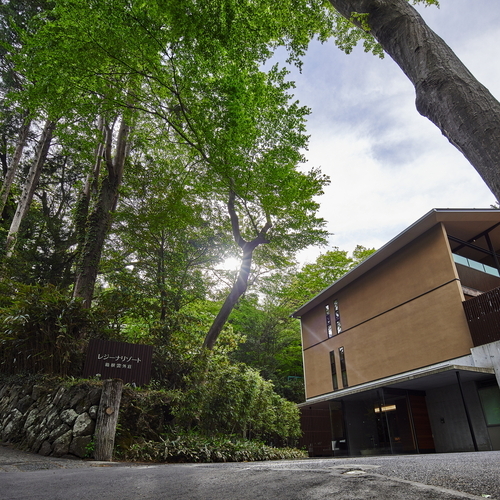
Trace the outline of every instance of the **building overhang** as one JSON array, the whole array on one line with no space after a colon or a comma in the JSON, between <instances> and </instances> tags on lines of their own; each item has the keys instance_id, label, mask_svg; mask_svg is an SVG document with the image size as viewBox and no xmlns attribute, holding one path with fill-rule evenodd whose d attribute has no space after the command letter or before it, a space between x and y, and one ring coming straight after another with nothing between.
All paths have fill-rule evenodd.
<instances>
[{"instance_id":1,"label":"building overhang","mask_svg":"<svg viewBox=\"0 0 500 500\"><path fill-rule=\"evenodd\" d=\"M359 396L363 397L363 393L383 388L414 390L424 391L457 383L456 373L459 372L462 382L477 381L488 379L495 376L495 372L493 368L487 367L480 367L470 366L471 356L457 359L406 372L363 384L339 390L309 399L298 405L299 408L329 401L340 400L349 397L349 399Z\"/></svg>"},{"instance_id":2,"label":"building overhang","mask_svg":"<svg viewBox=\"0 0 500 500\"><path fill-rule=\"evenodd\" d=\"M473 240L475 235L487 230L500 221L500 209L433 209L386 244L364 261L298 309L290 316L298 318L320 304L346 286L388 258L437 224L443 223L447 229L448 234L457 233L461 240ZM495 250L500 249L500 226L491 236Z\"/></svg>"}]
</instances>

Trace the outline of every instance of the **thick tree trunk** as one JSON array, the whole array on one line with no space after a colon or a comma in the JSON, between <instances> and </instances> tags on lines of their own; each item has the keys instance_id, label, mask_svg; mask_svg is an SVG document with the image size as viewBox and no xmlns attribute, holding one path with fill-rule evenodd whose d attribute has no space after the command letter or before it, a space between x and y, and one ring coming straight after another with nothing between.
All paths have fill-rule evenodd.
<instances>
[{"instance_id":1,"label":"thick tree trunk","mask_svg":"<svg viewBox=\"0 0 500 500\"><path fill-rule=\"evenodd\" d=\"M87 230L87 226L92 197L97 198L99 188L98 184L100 175L101 168L105 153L105 146L106 130L101 116L99 119L99 131L102 134L94 151L94 165L92 170L87 176L85 184L82 190L79 194L75 209L74 221L77 246L76 255L76 261L78 265L81 261L81 258L85 245Z\"/></svg>"},{"instance_id":2,"label":"thick tree trunk","mask_svg":"<svg viewBox=\"0 0 500 500\"><path fill-rule=\"evenodd\" d=\"M233 236L236 242L243 252L242 261L237 279L219 312L212 324L205 338L203 347L213 349L214 345L232 310L240 298L247 289L252 262L253 252L259 245L269 243L266 237L268 231L272 226L271 222L269 218L264 226L253 240L247 242L242 237L240 231L239 220L235 208L235 193L232 186L227 206L231 221Z\"/></svg>"},{"instance_id":3,"label":"thick tree trunk","mask_svg":"<svg viewBox=\"0 0 500 500\"><path fill-rule=\"evenodd\" d=\"M7 238L7 256L11 256L15 245L15 241L22 221L27 213L31 204L41 173L44 164L46 160L52 139L52 135L56 125L53 121L47 121L45 125L41 136L39 142L35 158L24 184L22 194L17 207L16 212L12 221Z\"/></svg>"},{"instance_id":4,"label":"thick tree trunk","mask_svg":"<svg viewBox=\"0 0 500 500\"><path fill-rule=\"evenodd\" d=\"M83 299L84 307L90 308L92 300L103 247L111 223L112 215L116 207L119 189L123 175L125 163L128 153L128 137L131 129L123 118L116 142L115 158L112 157L112 150L113 138L111 129L107 129L106 146L104 152L108 175L102 182L97 201L88 219L86 226L85 240L77 267L77 273L73 296Z\"/></svg>"},{"instance_id":5,"label":"thick tree trunk","mask_svg":"<svg viewBox=\"0 0 500 500\"><path fill-rule=\"evenodd\" d=\"M416 91L416 106L418 111L433 122L456 148L460 150L478 172L495 196L500 200L500 104L482 84L478 82L443 40L430 29L416 10L405 0L329 0L340 14L347 18L351 17L352 12L369 14L368 21L371 33L379 42L383 48L401 68L413 84Z\"/></svg>"},{"instance_id":6,"label":"thick tree trunk","mask_svg":"<svg viewBox=\"0 0 500 500\"><path fill-rule=\"evenodd\" d=\"M25 119L19 131L19 136L15 151L8 168L0 190L0 215L2 214L9 196L11 187L21 159L24 148L26 144L29 133L31 122L29 119Z\"/></svg>"}]
</instances>

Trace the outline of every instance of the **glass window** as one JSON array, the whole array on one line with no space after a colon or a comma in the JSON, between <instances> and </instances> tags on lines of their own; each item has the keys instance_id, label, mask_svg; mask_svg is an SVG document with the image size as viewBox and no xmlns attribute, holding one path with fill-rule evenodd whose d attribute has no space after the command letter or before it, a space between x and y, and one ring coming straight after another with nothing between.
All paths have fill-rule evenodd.
<instances>
[{"instance_id":1,"label":"glass window","mask_svg":"<svg viewBox=\"0 0 500 500\"><path fill-rule=\"evenodd\" d=\"M335 356L335 352L331 350L330 354L330 358L331 368L333 387L333 390L338 390L338 380L336 368Z\"/></svg>"},{"instance_id":2,"label":"glass window","mask_svg":"<svg viewBox=\"0 0 500 500\"><path fill-rule=\"evenodd\" d=\"M345 357L344 347L340 347L339 350L340 367L341 371L342 380L343 388L348 387L348 383L346 366Z\"/></svg>"},{"instance_id":3,"label":"glass window","mask_svg":"<svg viewBox=\"0 0 500 500\"><path fill-rule=\"evenodd\" d=\"M469 266L468 259L462 256L455 254L453 254L453 258L455 262L456 263L461 264L465 266Z\"/></svg>"},{"instance_id":4,"label":"glass window","mask_svg":"<svg viewBox=\"0 0 500 500\"><path fill-rule=\"evenodd\" d=\"M468 259L469 265L471 268L484 272L484 265L480 263L470 259Z\"/></svg>"},{"instance_id":5,"label":"glass window","mask_svg":"<svg viewBox=\"0 0 500 500\"><path fill-rule=\"evenodd\" d=\"M496 276L500 276L499 272L496 268L489 266L485 264L484 267L485 272L492 275Z\"/></svg>"},{"instance_id":6,"label":"glass window","mask_svg":"<svg viewBox=\"0 0 500 500\"><path fill-rule=\"evenodd\" d=\"M455 262L462 265L496 276L500 276L499 271L495 268L485 264L460 256L456 254L452 254Z\"/></svg>"},{"instance_id":7,"label":"glass window","mask_svg":"<svg viewBox=\"0 0 500 500\"><path fill-rule=\"evenodd\" d=\"M339 307L338 302L336 299L334 302L334 307L335 319L336 329L337 333L341 333L342 329L341 325Z\"/></svg>"},{"instance_id":8,"label":"glass window","mask_svg":"<svg viewBox=\"0 0 500 500\"><path fill-rule=\"evenodd\" d=\"M331 320L330 311L330 307L327 303L327 305L325 305L325 313L326 321L327 333L329 338L333 336L332 324Z\"/></svg>"},{"instance_id":9,"label":"glass window","mask_svg":"<svg viewBox=\"0 0 500 500\"><path fill-rule=\"evenodd\" d=\"M500 425L500 388L496 385L490 385L492 386L483 387L479 388L479 394L483 409L487 425Z\"/></svg>"}]
</instances>

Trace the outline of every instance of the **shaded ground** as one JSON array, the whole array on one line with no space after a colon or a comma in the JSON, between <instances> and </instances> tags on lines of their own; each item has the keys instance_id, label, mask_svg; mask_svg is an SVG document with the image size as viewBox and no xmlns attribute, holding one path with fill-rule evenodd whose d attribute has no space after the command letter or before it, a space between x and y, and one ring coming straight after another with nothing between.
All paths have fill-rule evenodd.
<instances>
[{"instance_id":1,"label":"shaded ground","mask_svg":"<svg viewBox=\"0 0 500 500\"><path fill-rule=\"evenodd\" d=\"M301 500L343 499L446 500L469 498L490 498L500 500L500 452L490 452L424 455L322 459L249 463L211 464L161 464L155 465L112 463L58 459L23 453L6 446L0 446L0 500L32 499L43 500L73 499L135 499L240 500L252 499Z\"/></svg>"}]
</instances>

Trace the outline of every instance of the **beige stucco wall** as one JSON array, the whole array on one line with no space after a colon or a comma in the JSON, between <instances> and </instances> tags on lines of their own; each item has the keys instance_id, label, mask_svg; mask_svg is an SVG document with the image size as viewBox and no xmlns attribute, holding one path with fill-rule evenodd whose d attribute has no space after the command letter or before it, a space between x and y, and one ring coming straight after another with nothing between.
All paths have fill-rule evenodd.
<instances>
[{"instance_id":1,"label":"beige stucco wall","mask_svg":"<svg viewBox=\"0 0 500 500\"><path fill-rule=\"evenodd\" d=\"M330 366L330 351L335 350L339 383L342 388L338 352L338 348L344 346L349 386L356 385L467 354L472 344L461 302L463 298L444 230L441 225L437 225L388 259L328 299L329 304L338 299L343 332L327 340L324 304L311 311L302 318L303 343L306 378L306 393L308 398L333 391Z\"/></svg>"}]
</instances>

